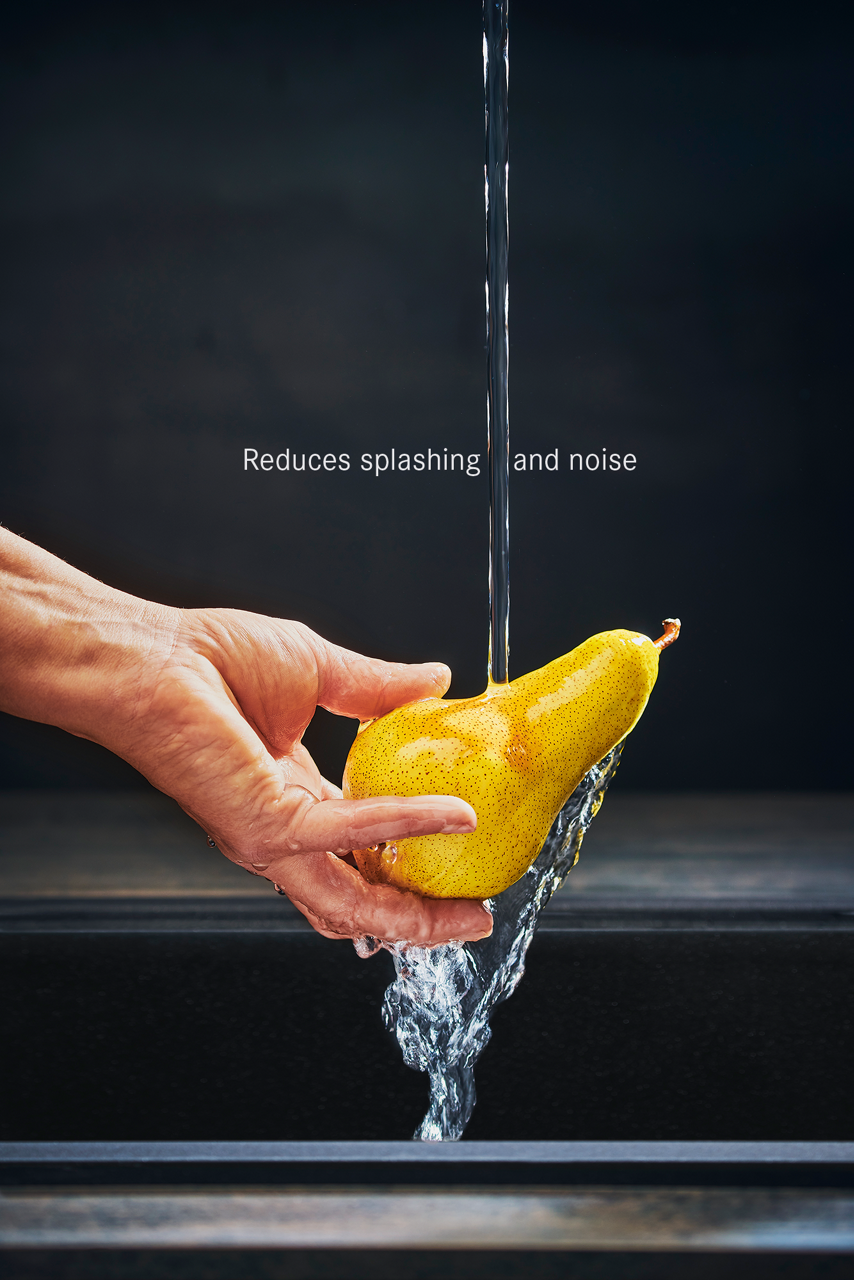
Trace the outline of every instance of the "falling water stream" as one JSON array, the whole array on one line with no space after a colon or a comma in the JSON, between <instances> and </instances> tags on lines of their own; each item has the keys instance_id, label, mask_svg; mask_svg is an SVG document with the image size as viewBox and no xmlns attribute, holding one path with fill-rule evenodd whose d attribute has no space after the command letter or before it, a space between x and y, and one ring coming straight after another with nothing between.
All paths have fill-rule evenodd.
<instances>
[{"instance_id":1,"label":"falling water stream","mask_svg":"<svg viewBox=\"0 0 854 1280\"><path fill-rule=\"evenodd\" d=\"M508 316L508 258L509 236L508 203L509 152L508 116L509 60L507 17L508 0L484 0L483 63L484 76L485 136L484 178L486 229L487 426L488 460L490 494L489 602L490 612L488 665L490 680L499 685L509 681L509 409L508 386L509 345Z\"/></svg>"},{"instance_id":2,"label":"falling water stream","mask_svg":"<svg viewBox=\"0 0 854 1280\"><path fill-rule=\"evenodd\" d=\"M387 1027L395 1034L407 1065L429 1074L431 1106L413 1137L427 1141L460 1139L475 1105L474 1064L491 1036L489 1017L494 1006L511 995L523 975L526 955L540 912L577 860L584 833L597 812L619 760L619 745L584 777L556 819L536 861L519 881L487 903L495 917L492 936L476 943L451 943L432 948L360 938L355 945L360 955L369 956L381 945L393 955L396 977L386 992L382 1013ZM487 256L486 288L488 453L490 486L490 542L489 575L490 621L488 669L490 683L507 683L509 646L509 512L508 319L508 55L507 0L484 0L485 187Z\"/></svg>"}]
</instances>

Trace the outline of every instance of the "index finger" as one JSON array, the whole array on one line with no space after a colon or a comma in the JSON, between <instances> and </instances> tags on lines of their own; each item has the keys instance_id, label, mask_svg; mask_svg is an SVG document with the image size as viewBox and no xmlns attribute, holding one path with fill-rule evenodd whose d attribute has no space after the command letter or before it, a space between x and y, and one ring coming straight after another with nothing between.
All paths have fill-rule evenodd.
<instances>
[{"instance_id":1,"label":"index finger","mask_svg":"<svg viewBox=\"0 0 854 1280\"><path fill-rule=\"evenodd\" d=\"M431 834L466 834L475 830L477 823L475 812L469 804L460 798L449 796L396 797L386 796L357 800L330 799L319 801L304 790L301 794L294 788L295 795L286 795L289 811L284 842L289 855L318 851L344 853L381 842Z\"/></svg>"}]
</instances>

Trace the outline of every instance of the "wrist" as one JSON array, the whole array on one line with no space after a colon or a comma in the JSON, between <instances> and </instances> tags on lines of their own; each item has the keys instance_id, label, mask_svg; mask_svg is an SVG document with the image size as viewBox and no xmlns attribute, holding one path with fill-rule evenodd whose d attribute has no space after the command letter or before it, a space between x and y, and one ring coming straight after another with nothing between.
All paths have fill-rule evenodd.
<instances>
[{"instance_id":1,"label":"wrist","mask_svg":"<svg viewBox=\"0 0 854 1280\"><path fill-rule=\"evenodd\" d=\"M0 590L4 602L0 619L0 710L56 726L110 746L108 726L118 723L138 705L151 664L160 666L168 661L180 623L181 611L132 597L100 583L36 547L0 529Z\"/></svg>"}]
</instances>

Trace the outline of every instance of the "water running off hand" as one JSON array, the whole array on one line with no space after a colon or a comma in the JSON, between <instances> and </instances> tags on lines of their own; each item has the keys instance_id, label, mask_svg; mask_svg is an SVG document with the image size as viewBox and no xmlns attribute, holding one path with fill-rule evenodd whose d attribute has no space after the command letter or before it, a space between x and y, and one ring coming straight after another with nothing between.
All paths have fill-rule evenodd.
<instances>
[{"instance_id":1,"label":"water running off hand","mask_svg":"<svg viewBox=\"0 0 854 1280\"><path fill-rule=\"evenodd\" d=\"M382 944L393 956L396 978L386 991L383 1008L384 1023L395 1034L407 1065L429 1074L431 1106L413 1137L427 1141L457 1140L462 1136L475 1104L474 1064L491 1037L489 1019L494 1006L511 995L523 975L526 955L541 911L577 861L584 833L597 812L617 766L621 749L619 745L584 777L557 818L535 863L519 881L489 903L495 916L492 936L476 943L448 943L431 949L359 938L356 947L360 954L367 957Z\"/></svg>"}]
</instances>

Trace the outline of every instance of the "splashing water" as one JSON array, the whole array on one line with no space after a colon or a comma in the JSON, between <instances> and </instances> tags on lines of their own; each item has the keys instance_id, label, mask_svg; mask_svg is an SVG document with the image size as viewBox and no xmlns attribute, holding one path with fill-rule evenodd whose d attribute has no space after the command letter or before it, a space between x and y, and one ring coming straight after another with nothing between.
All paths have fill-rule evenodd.
<instances>
[{"instance_id":1,"label":"splashing water","mask_svg":"<svg viewBox=\"0 0 854 1280\"><path fill-rule=\"evenodd\" d=\"M429 1073L431 1107L413 1137L426 1141L459 1140L471 1116L476 1099L474 1065L491 1036L489 1017L494 1006L511 995L523 975L526 955L541 911L578 859L583 836L597 812L616 769L622 748L618 746L585 776L559 814L536 861L522 878L490 902L495 921L492 936L476 943L449 943L431 949L361 938L356 945L359 954L367 957L383 946L393 957L397 977L386 991L383 1008L384 1023L396 1035L407 1066Z\"/></svg>"}]
</instances>

